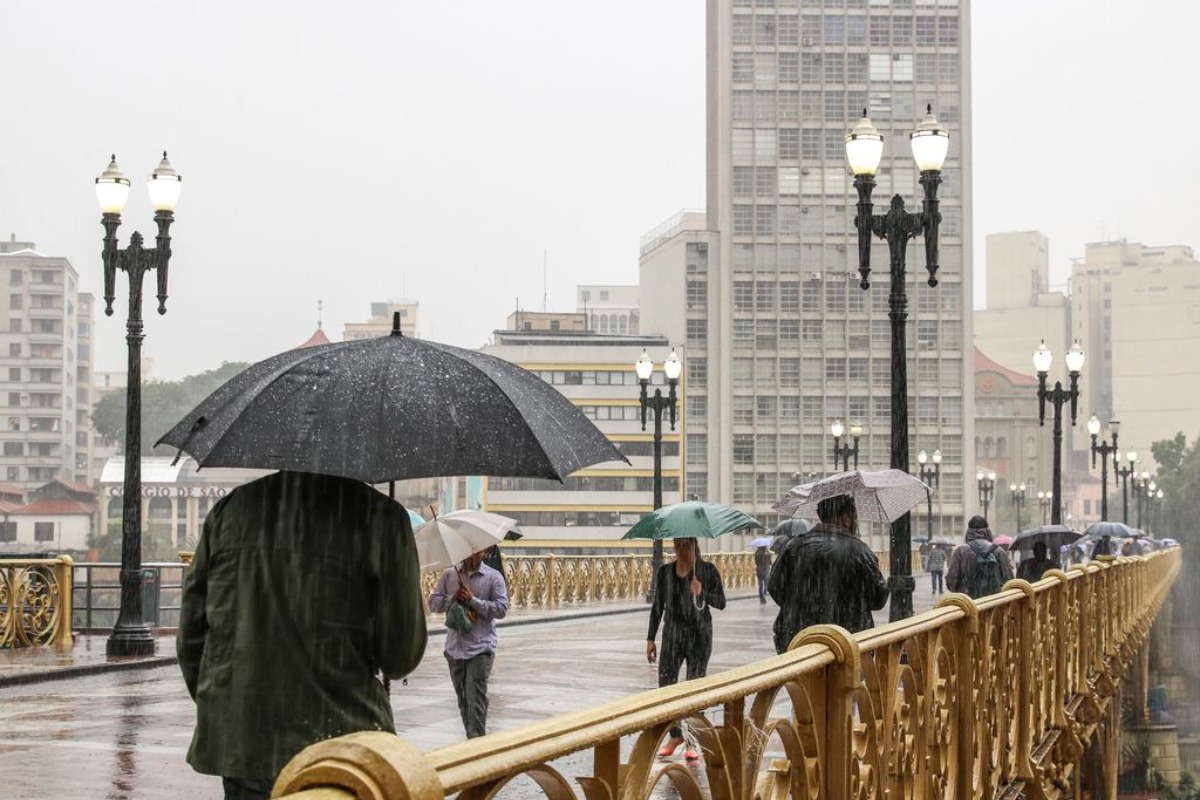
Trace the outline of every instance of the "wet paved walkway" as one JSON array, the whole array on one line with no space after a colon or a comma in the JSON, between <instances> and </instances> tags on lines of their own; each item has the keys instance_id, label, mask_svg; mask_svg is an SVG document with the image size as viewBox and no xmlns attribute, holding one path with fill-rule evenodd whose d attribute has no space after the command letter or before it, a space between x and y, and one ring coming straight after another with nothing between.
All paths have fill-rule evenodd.
<instances>
[{"instance_id":1,"label":"wet paved walkway","mask_svg":"<svg viewBox=\"0 0 1200 800\"><path fill-rule=\"evenodd\" d=\"M96 797L114 800L148 800L160 798L221 798L220 780L192 772L185 759L196 714L177 669L171 664L0 688L0 797L28 800ZM551 619L503 628L491 683L489 731L505 730L656 687L656 668L645 661L645 604L629 606L643 613L610 613L599 617ZM399 734L425 750L461 741L463 733L441 649L443 638L431 637L427 655L405 685L393 684L392 699ZM777 608L751 598L732 601L725 611L714 613L715 641L710 673L773 655L771 627ZM919 580L915 603L918 613L932 605L927 579ZM886 609L877 615L877 622L886 622ZM577 754L582 769L590 758Z\"/></svg>"}]
</instances>

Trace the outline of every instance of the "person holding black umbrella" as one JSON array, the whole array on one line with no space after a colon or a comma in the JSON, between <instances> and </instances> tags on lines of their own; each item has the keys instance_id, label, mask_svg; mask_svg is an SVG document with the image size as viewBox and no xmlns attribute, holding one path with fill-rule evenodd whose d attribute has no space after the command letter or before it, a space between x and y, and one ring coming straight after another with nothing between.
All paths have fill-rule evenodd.
<instances>
[{"instance_id":1,"label":"person holding black umbrella","mask_svg":"<svg viewBox=\"0 0 1200 800\"><path fill-rule=\"evenodd\" d=\"M412 526L405 508L361 481L325 475L281 471L234 489L209 512L184 583L176 648L185 684L196 705L196 725L187 759L197 772L223 777L226 800L266 800L279 771L302 749L315 741L359 731L394 731L393 713L384 684L379 678L400 679L416 667L425 652L426 631Z\"/></svg>"},{"instance_id":2,"label":"person holding black umbrella","mask_svg":"<svg viewBox=\"0 0 1200 800\"><path fill-rule=\"evenodd\" d=\"M654 598L650 613L646 650L647 661L652 664L658 661L658 683L660 687L676 684L681 666L687 662L686 680L705 677L713 640L711 609L724 610L726 602L721 576L715 565L700 558L696 538L676 538L672 541L676 558L674 562L664 563L657 573ZM663 758L671 757L685 740L678 724L670 729L670 737L657 755ZM654 643L661 620L663 629L661 659ZM690 747L684 752L687 760L695 760L700 755Z\"/></svg>"}]
</instances>

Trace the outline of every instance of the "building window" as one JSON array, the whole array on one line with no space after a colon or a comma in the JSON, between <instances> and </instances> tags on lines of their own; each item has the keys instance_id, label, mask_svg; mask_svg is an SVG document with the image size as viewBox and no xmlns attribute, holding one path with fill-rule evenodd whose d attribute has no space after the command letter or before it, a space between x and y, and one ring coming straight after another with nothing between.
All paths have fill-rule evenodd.
<instances>
[{"instance_id":1,"label":"building window","mask_svg":"<svg viewBox=\"0 0 1200 800\"><path fill-rule=\"evenodd\" d=\"M733 424L750 425L754 424L754 399L750 396L738 395L733 398Z\"/></svg>"},{"instance_id":2,"label":"building window","mask_svg":"<svg viewBox=\"0 0 1200 800\"><path fill-rule=\"evenodd\" d=\"M34 542L53 542L55 534L55 523L51 522L34 522Z\"/></svg>"},{"instance_id":3,"label":"building window","mask_svg":"<svg viewBox=\"0 0 1200 800\"><path fill-rule=\"evenodd\" d=\"M20 442L13 442L9 441L4 443L3 448L3 454L6 456L20 456L24 455L24 443Z\"/></svg>"},{"instance_id":4,"label":"building window","mask_svg":"<svg viewBox=\"0 0 1200 800\"><path fill-rule=\"evenodd\" d=\"M15 269L10 272L10 285L15 286L23 285L23 275L22 271L18 269Z\"/></svg>"},{"instance_id":5,"label":"building window","mask_svg":"<svg viewBox=\"0 0 1200 800\"><path fill-rule=\"evenodd\" d=\"M686 360L687 368L687 377L688 383L698 388L706 385L707 381L707 377L706 358L694 356Z\"/></svg>"},{"instance_id":6,"label":"building window","mask_svg":"<svg viewBox=\"0 0 1200 800\"><path fill-rule=\"evenodd\" d=\"M687 340L688 344L701 344L706 342L707 334L707 321L703 319L690 319L686 321L687 331Z\"/></svg>"},{"instance_id":7,"label":"building window","mask_svg":"<svg viewBox=\"0 0 1200 800\"><path fill-rule=\"evenodd\" d=\"M733 434L733 463L749 465L754 463L754 436L751 434Z\"/></svg>"},{"instance_id":8,"label":"building window","mask_svg":"<svg viewBox=\"0 0 1200 800\"><path fill-rule=\"evenodd\" d=\"M686 459L687 463L691 465L707 463L707 436L704 434L692 434L687 437L687 448Z\"/></svg>"},{"instance_id":9,"label":"building window","mask_svg":"<svg viewBox=\"0 0 1200 800\"><path fill-rule=\"evenodd\" d=\"M21 347L20 343L9 343L9 351L10 357L21 357Z\"/></svg>"},{"instance_id":10,"label":"building window","mask_svg":"<svg viewBox=\"0 0 1200 800\"><path fill-rule=\"evenodd\" d=\"M21 309L23 306L23 296L20 294L12 294L10 297L10 309Z\"/></svg>"}]
</instances>

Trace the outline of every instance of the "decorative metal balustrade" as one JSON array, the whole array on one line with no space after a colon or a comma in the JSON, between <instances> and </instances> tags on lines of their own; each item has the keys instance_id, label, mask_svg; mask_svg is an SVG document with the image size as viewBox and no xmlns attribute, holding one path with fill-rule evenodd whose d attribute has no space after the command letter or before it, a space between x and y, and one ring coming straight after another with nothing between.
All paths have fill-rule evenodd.
<instances>
[{"instance_id":1,"label":"decorative metal balustrade","mask_svg":"<svg viewBox=\"0 0 1200 800\"><path fill-rule=\"evenodd\" d=\"M68 555L48 559L0 560L0 648L19 648L49 645L69 649L73 643L71 626L72 578L73 561Z\"/></svg>"},{"instance_id":2,"label":"decorative metal balustrade","mask_svg":"<svg viewBox=\"0 0 1200 800\"><path fill-rule=\"evenodd\" d=\"M1145 557L1119 558L1049 573L1040 582L1011 581L1002 592L976 603L962 595L946 595L931 612L854 635L832 625L802 630L787 653L702 679L629 696L613 703L428 752L390 734L361 733L317 743L296 756L279 776L274 796L302 800L440 800L456 793L461 800L488 800L517 785L527 797L531 786L550 800L646 800L660 782L669 780L683 800L851 800L1043 798L1073 797L1086 759L1117 735L1117 689L1148 633L1180 567L1176 548ZM678 764L657 762L655 755L673 720L686 719L703 753L703 776ZM1100 770L1115 770L1115 759L1106 756Z\"/></svg>"},{"instance_id":3,"label":"decorative metal balustrade","mask_svg":"<svg viewBox=\"0 0 1200 800\"><path fill-rule=\"evenodd\" d=\"M651 559L650 554L584 555L544 555L504 556L505 573L511 608L551 607L644 598L649 590ZM753 589L757 587L753 552L704 554L704 559L713 562L720 572L726 590ZM422 590L426 598L431 593L439 575L436 571L422 573ZM887 552L876 554L886 574Z\"/></svg>"}]
</instances>

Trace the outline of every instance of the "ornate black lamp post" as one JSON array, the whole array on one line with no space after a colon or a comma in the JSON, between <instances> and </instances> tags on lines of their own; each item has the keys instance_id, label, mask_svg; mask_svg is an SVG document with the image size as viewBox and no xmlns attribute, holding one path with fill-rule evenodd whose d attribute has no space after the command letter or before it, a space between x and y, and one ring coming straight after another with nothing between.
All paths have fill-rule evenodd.
<instances>
[{"instance_id":1,"label":"ornate black lamp post","mask_svg":"<svg viewBox=\"0 0 1200 800\"><path fill-rule=\"evenodd\" d=\"M1111 455L1114 459L1114 467L1117 454L1118 435L1120 423L1117 419L1111 419L1109 423L1111 434L1110 440L1101 440L1098 445L1098 437L1101 427L1099 419L1094 414L1088 421L1088 430L1091 436L1092 467L1095 468L1098 454L1100 456L1102 497L1101 510L1101 520L1108 520L1107 501L1107 471L1108 459Z\"/></svg>"},{"instance_id":2,"label":"ornate black lamp post","mask_svg":"<svg viewBox=\"0 0 1200 800\"><path fill-rule=\"evenodd\" d=\"M1054 504L1053 491L1038 491L1037 496L1042 513L1043 521L1044 526L1047 521L1047 512Z\"/></svg>"},{"instance_id":3,"label":"ornate black lamp post","mask_svg":"<svg viewBox=\"0 0 1200 800\"><path fill-rule=\"evenodd\" d=\"M976 476L978 485L979 499L983 509L983 516L986 521L988 514L988 508L994 494L996 475L994 471L986 473L982 470L977 470Z\"/></svg>"},{"instance_id":4,"label":"ornate black lamp post","mask_svg":"<svg viewBox=\"0 0 1200 800\"><path fill-rule=\"evenodd\" d=\"M654 370L654 364L644 349L634 365L640 386L641 429L646 430L647 412L653 412L654 425L653 442L653 509L662 508L662 458L661 454L663 413L667 411L671 430L675 431L677 403L677 386L682 367L681 362L673 349L662 367L668 382L669 392L665 397L660 388L656 388L652 396L648 392L649 382ZM657 573L663 562L663 548L661 540L654 540L652 554L652 572L647 601L653 602Z\"/></svg>"},{"instance_id":5,"label":"ornate black lamp post","mask_svg":"<svg viewBox=\"0 0 1200 800\"><path fill-rule=\"evenodd\" d=\"M891 467L909 472L906 330L907 304L905 265L908 240L924 234L928 285L937 286L939 213L937 191L949 143L949 132L937 122L929 106L927 115L910 137L912 152L920 172L924 198L921 213L911 213L905 210L904 200L897 194L891 200L889 210L884 214L874 215L871 197L883 149L883 139L865 113L846 138L846 149L858 197L855 225L858 232L859 269L862 289L869 289L871 235L888 241L890 255L889 318L891 322ZM907 513L890 525L890 573L891 595L889 619L895 621L912 616L912 595L915 585L911 570L911 514Z\"/></svg>"},{"instance_id":6,"label":"ornate black lamp post","mask_svg":"<svg viewBox=\"0 0 1200 800\"><path fill-rule=\"evenodd\" d=\"M1135 476L1133 482L1134 492L1137 497L1137 517L1138 527L1144 529L1145 512L1149 505L1149 500L1157 490L1157 485L1151 478L1149 472L1144 471L1139 475Z\"/></svg>"},{"instance_id":7,"label":"ornate black lamp post","mask_svg":"<svg viewBox=\"0 0 1200 800\"><path fill-rule=\"evenodd\" d=\"M1164 497L1164 493L1162 489L1158 489L1154 496L1152 519L1153 529L1155 532L1159 532L1161 525L1161 516Z\"/></svg>"},{"instance_id":8,"label":"ornate black lamp post","mask_svg":"<svg viewBox=\"0 0 1200 800\"><path fill-rule=\"evenodd\" d=\"M1047 388L1047 379L1053 356L1043 340L1032 356L1039 381L1038 395L1039 399L1039 424L1044 426L1047 400L1054 405L1053 442L1053 466L1052 495L1057 501L1062 499L1062 406L1069 401L1072 427L1076 424L1077 404L1080 393L1078 383L1085 356L1076 340L1065 356L1070 382L1070 389L1064 389L1061 382L1057 380L1052 390ZM1055 502L1051 511L1051 524L1062 524L1061 506Z\"/></svg>"},{"instance_id":9,"label":"ornate black lamp post","mask_svg":"<svg viewBox=\"0 0 1200 800\"><path fill-rule=\"evenodd\" d=\"M942 455L940 449L936 449L932 456L932 465L928 467L926 465L930 458L926 451L923 449L918 452L919 476L922 481L932 488L936 489L940 482L940 466ZM928 493L927 498L927 540L932 540L932 526L933 514L932 493Z\"/></svg>"},{"instance_id":10,"label":"ornate black lamp post","mask_svg":"<svg viewBox=\"0 0 1200 800\"><path fill-rule=\"evenodd\" d=\"M1126 467L1121 467L1119 454L1114 453L1114 482L1122 486L1123 506L1123 522L1128 525L1129 521L1128 483L1130 477L1136 473L1137 452L1131 450L1125 454L1128 463Z\"/></svg>"},{"instance_id":11,"label":"ornate black lamp post","mask_svg":"<svg viewBox=\"0 0 1200 800\"><path fill-rule=\"evenodd\" d=\"M181 178L171 166L164 151L162 160L149 179L148 188L158 230L155 249L143 248L141 233L133 232L128 248L120 249L116 235L131 183L121 172L113 156L111 163L94 182L105 234L103 251L105 314L112 316L117 269L126 272L129 278L129 304L127 322L128 363L120 584L121 588L118 618L105 649L109 656L153 655L155 643L143 614L141 588L141 488L140 461L141 437L141 343L143 338L142 301L143 280L147 272L157 270L158 314L166 313L168 266L171 254L169 232L181 186Z\"/></svg>"},{"instance_id":12,"label":"ornate black lamp post","mask_svg":"<svg viewBox=\"0 0 1200 800\"><path fill-rule=\"evenodd\" d=\"M1010 497L1016 512L1016 530L1019 534L1021 530L1021 511L1026 499L1026 493L1027 487L1025 483L1017 484L1013 482L1010 486Z\"/></svg>"},{"instance_id":13,"label":"ornate black lamp post","mask_svg":"<svg viewBox=\"0 0 1200 800\"><path fill-rule=\"evenodd\" d=\"M831 426L830 430L834 440L833 452L834 470L838 468L840 460L842 470L846 472L850 469L849 465L850 457L853 456L854 468L858 470L859 442L862 432L862 426L857 421L850 426L850 434L853 440L853 445L843 445L839 442L847 430L839 418Z\"/></svg>"}]
</instances>

